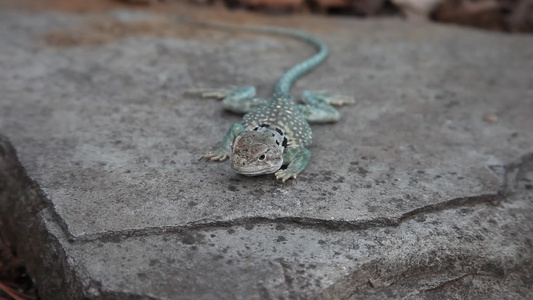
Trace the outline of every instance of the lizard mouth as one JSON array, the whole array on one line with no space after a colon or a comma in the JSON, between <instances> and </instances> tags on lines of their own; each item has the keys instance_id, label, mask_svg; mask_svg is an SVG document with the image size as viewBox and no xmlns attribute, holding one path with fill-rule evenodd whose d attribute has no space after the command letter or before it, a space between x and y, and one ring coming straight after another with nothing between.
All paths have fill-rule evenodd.
<instances>
[{"instance_id":1,"label":"lizard mouth","mask_svg":"<svg viewBox=\"0 0 533 300\"><path fill-rule=\"evenodd\" d=\"M247 176L256 176L266 174L270 174L275 172L281 168L281 165L263 166L249 166L243 167L243 166L232 161L231 167L236 173Z\"/></svg>"}]
</instances>

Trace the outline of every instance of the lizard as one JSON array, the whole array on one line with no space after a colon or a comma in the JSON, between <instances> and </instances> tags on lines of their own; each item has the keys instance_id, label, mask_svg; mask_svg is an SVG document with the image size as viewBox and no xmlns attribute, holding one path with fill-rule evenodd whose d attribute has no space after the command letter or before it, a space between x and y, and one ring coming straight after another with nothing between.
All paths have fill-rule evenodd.
<instances>
[{"instance_id":1,"label":"lizard","mask_svg":"<svg viewBox=\"0 0 533 300\"><path fill-rule=\"evenodd\" d=\"M204 88L188 90L190 94L198 94L205 98L215 98L222 99L223 108L234 112L245 114L241 122L233 124L224 136L221 146L202 156L200 160L224 161L230 157L231 167L236 173L248 176L252 176L275 173L276 179L284 182L289 179L296 179L297 175L306 167L310 159L311 153L308 148L312 141L312 131L309 123L320 123L335 122L339 120L340 114L332 105L354 104L354 98L324 91L304 91L299 103L292 95L290 90L297 79L319 66L329 56L329 50L325 43L308 33L292 29L270 26L243 26L201 21L200 24L230 30L243 30L255 32L288 36L305 42L313 46L317 52L311 57L295 65L284 73L275 84L272 95L268 99L256 97L256 90L254 86L223 88Z\"/></svg>"}]
</instances>

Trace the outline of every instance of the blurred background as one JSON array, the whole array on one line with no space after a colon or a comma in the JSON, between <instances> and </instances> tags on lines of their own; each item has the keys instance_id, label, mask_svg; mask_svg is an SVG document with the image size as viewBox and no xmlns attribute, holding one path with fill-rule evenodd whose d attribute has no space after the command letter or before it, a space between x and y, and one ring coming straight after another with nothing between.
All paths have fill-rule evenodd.
<instances>
[{"instance_id":1,"label":"blurred background","mask_svg":"<svg viewBox=\"0 0 533 300\"><path fill-rule=\"evenodd\" d=\"M3 7L10 6L11 8L61 10L80 12L121 8L128 6L137 9L162 9L178 2L194 6L201 6L221 10L245 10L268 14L297 14L338 15L357 18L394 17L401 17L410 20L423 20L446 23L450 23L496 31L509 32L533 32L533 0L94 0L90 1L72 0L2 0Z\"/></svg>"}]
</instances>

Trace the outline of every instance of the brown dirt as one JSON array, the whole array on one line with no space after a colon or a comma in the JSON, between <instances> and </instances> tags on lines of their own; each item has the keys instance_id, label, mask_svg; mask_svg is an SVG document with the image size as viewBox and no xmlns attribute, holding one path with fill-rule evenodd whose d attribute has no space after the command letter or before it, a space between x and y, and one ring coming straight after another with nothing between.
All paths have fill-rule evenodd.
<instances>
[{"instance_id":1,"label":"brown dirt","mask_svg":"<svg viewBox=\"0 0 533 300\"><path fill-rule=\"evenodd\" d=\"M167 3L161 4L157 3L149 6L132 6L136 9L158 12L160 17L153 18L149 20L125 22L116 21L96 14L87 14L87 21L74 28L62 28L45 35L44 39L46 46L61 47L71 47L89 45L102 45L113 41L130 37L151 36L199 40L217 42L209 33L212 28L194 26L178 20L176 16L186 16L194 19L215 21L240 25L273 25L296 28L300 28L305 24L307 30L318 32L330 32L339 29L334 24L321 22L308 22L312 19L318 20L321 16L299 15L268 16L247 11L231 11L223 7L198 7L176 3ZM71 9L88 9L82 5L76 7L71 3L67 7ZM124 5L115 1L111 1L115 8ZM234 34L247 36L251 34L246 32L235 32ZM96 5L92 4L90 9L97 9ZM100 8L107 7L104 3ZM107 2L101 0L95 2Z\"/></svg>"},{"instance_id":2,"label":"brown dirt","mask_svg":"<svg viewBox=\"0 0 533 300\"><path fill-rule=\"evenodd\" d=\"M78 0L4 0L0 2L0 9L17 9L29 11L55 11L76 12L80 13L87 12L97 12L121 8L130 7L132 6L119 1L105 0L92 0L88 1Z\"/></svg>"},{"instance_id":3,"label":"brown dirt","mask_svg":"<svg viewBox=\"0 0 533 300\"><path fill-rule=\"evenodd\" d=\"M533 32L533 0L442 0L441 4L435 13L433 19L439 22L451 23L493 30L515 32ZM250 4L252 0L112 0L92 0L88 1L78 0L0 0L0 10L8 8L35 11L49 10L81 13L96 12L124 8L164 12L172 11L177 3L182 6L186 3L204 4L199 6L208 6L215 14L217 18L224 15L225 10L220 8L225 4L235 8L250 9L263 12L273 12L272 8L279 6L279 0L261 0L262 6L258 8ZM399 15L399 11L386 1L366 1L358 0L344 1L348 4L330 10L326 9L331 1L313 0L302 1L308 9L292 10L285 12L304 12L304 16L310 11L325 14L338 14L359 16L390 15ZM317 9L313 9L313 3L326 3ZM239 21L237 12L237 20L234 13L229 21ZM253 19L262 19L257 15L253 15ZM370 7L368 3L373 3Z\"/></svg>"}]
</instances>

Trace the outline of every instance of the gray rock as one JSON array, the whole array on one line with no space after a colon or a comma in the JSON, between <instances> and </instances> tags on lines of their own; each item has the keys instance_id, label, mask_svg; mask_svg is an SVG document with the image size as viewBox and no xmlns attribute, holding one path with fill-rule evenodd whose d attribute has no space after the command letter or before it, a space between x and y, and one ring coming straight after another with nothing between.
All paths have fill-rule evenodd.
<instances>
[{"instance_id":1,"label":"gray rock","mask_svg":"<svg viewBox=\"0 0 533 300\"><path fill-rule=\"evenodd\" d=\"M0 14L0 131L5 137L0 138L0 215L2 235L26 261L44 299L420 299L526 299L532 297L533 218L533 40L528 36L506 35L431 24L419 26L395 20L298 19L298 27L314 32L331 47L332 55L326 64L298 82L294 90L298 94L304 89L327 89L358 97L358 105L341 107L342 120L335 124L314 126L313 158L298 180L280 185L273 176L243 177L232 172L227 163L198 162L198 158L214 146L240 117L223 111L218 102L182 95L190 87L257 84L261 96L267 96L275 80L286 68L312 54L312 50L300 42L274 36L260 36L191 27L164 16L123 11L97 15L7 12Z\"/></svg>"}]
</instances>

